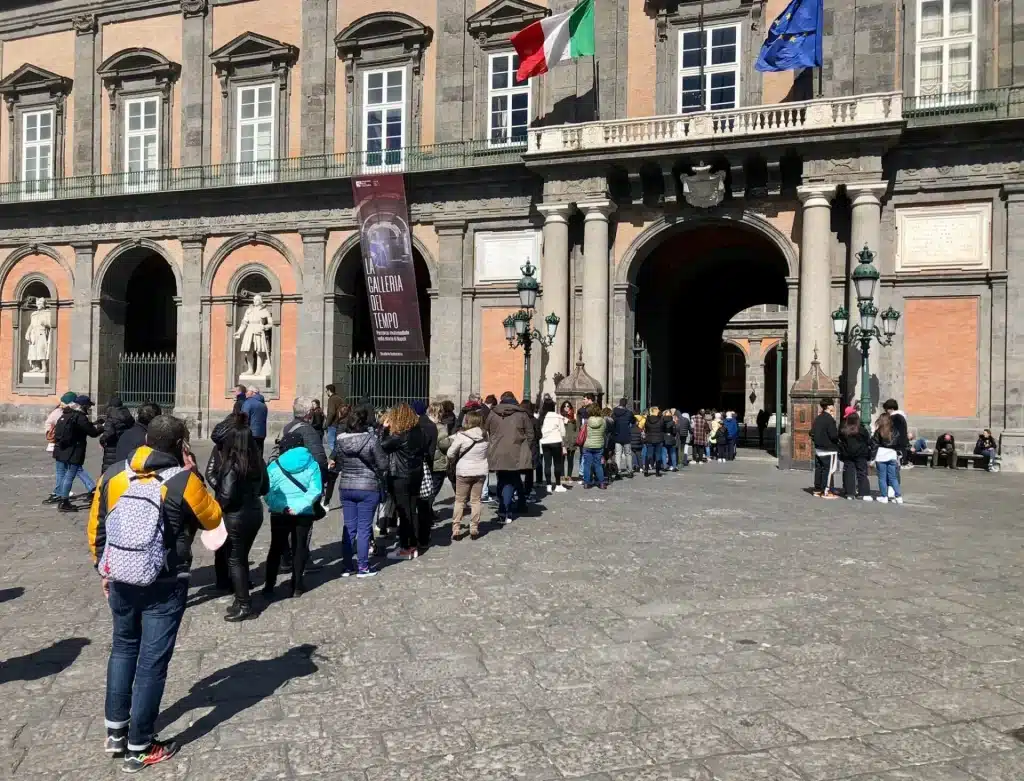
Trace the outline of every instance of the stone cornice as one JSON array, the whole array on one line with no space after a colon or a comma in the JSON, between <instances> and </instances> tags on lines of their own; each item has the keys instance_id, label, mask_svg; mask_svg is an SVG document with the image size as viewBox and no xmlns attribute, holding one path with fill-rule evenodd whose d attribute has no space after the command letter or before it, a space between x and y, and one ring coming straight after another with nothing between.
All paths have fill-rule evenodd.
<instances>
[{"instance_id":1,"label":"stone cornice","mask_svg":"<svg viewBox=\"0 0 1024 781\"><path fill-rule=\"evenodd\" d=\"M101 14L105 17L130 12L156 12L177 13L180 7L180 0L82 0L73 4L57 0L43 1L21 9L4 11L0 16L0 36L16 39L18 33L39 34L62 30L74 30L79 34L90 34L83 17ZM81 27L74 23L81 18Z\"/></svg>"}]
</instances>

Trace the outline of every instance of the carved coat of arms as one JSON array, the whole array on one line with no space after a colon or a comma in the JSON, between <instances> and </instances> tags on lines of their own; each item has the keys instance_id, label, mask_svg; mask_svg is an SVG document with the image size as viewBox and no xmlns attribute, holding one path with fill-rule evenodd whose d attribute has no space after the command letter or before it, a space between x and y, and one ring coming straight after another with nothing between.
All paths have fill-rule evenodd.
<instances>
[{"instance_id":1,"label":"carved coat of arms","mask_svg":"<svg viewBox=\"0 0 1024 781\"><path fill-rule=\"evenodd\" d=\"M687 203L693 207L706 209L719 205L725 197L725 171L719 171L712 172L709 166L695 166L691 175L685 175L681 176L683 194Z\"/></svg>"}]
</instances>

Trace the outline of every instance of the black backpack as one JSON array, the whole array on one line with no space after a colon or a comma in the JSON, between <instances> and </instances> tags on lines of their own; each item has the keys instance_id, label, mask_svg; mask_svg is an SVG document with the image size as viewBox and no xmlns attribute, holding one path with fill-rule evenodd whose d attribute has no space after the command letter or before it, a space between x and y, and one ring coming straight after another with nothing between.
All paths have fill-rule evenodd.
<instances>
[{"instance_id":1,"label":"black backpack","mask_svg":"<svg viewBox=\"0 0 1024 781\"><path fill-rule=\"evenodd\" d=\"M60 449L67 449L72 447L74 443L74 426L71 418L74 416L62 415L55 425L54 434L54 442L56 447Z\"/></svg>"}]
</instances>

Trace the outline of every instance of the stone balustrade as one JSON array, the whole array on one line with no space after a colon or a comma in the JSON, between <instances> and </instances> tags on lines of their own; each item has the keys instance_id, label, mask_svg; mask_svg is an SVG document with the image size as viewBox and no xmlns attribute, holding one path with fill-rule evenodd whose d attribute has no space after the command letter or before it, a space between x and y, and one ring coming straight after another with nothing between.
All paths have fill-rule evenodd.
<instances>
[{"instance_id":1,"label":"stone balustrade","mask_svg":"<svg viewBox=\"0 0 1024 781\"><path fill-rule=\"evenodd\" d=\"M902 93L894 92L823 99L681 115L604 121L532 129L529 133L526 155L554 155L575 152L610 150L622 147L668 145L745 137L846 129L903 122Z\"/></svg>"}]
</instances>

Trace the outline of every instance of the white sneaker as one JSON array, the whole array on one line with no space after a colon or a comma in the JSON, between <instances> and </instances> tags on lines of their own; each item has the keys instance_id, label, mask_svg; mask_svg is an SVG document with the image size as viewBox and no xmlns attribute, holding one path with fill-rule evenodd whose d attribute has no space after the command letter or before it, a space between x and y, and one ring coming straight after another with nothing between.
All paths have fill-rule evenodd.
<instances>
[{"instance_id":1,"label":"white sneaker","mask_svg":"<svg viewBox=\"0 0 1024 781\"><path fill-rule=\"evenodd\" d=\"M888 503L888 498L883 496L879 496L876 501L880 503Z\"/></svg>"},{"instance_id":2,"label":"white sneaker","mask_svg":"<svg viewBox=\"0 0 1024 781\"><path fill-rule=\"evenodd\" d=\"M893 487L889 485L887 492L887 497L891 499L895 497L895 491Z\"/></svg>"},{"instance_id":3,"label":"white sneaker","mask_svg":"<svg viewBox=\"0 0 1024 781\"><path fill-rule=\"evenodd\" d=\"M563 485L558 485L552 490L557 493L561 493L568 492L568 489Z\"/></svg>"},{"instance_id":4,"label":"white sneaker","mask_svg":"<svg viewBox=\"0 0 1024 781\"><path fill-rule=\"evenodd\" d=\"M866 495L862 497L863 501L874 501L874 498L870 495Z\"/></svg>"},{"instance_id":5,"label":"white sneaker","mask_svg":"<svg viewBox=\"0 0 1024 781\"><path fill-rule=\"evenodd\" d=\"M903 500L903 496L899 496L894 498L894 502L901 505L904 503Z\"/></svg>"}]
</instances>

